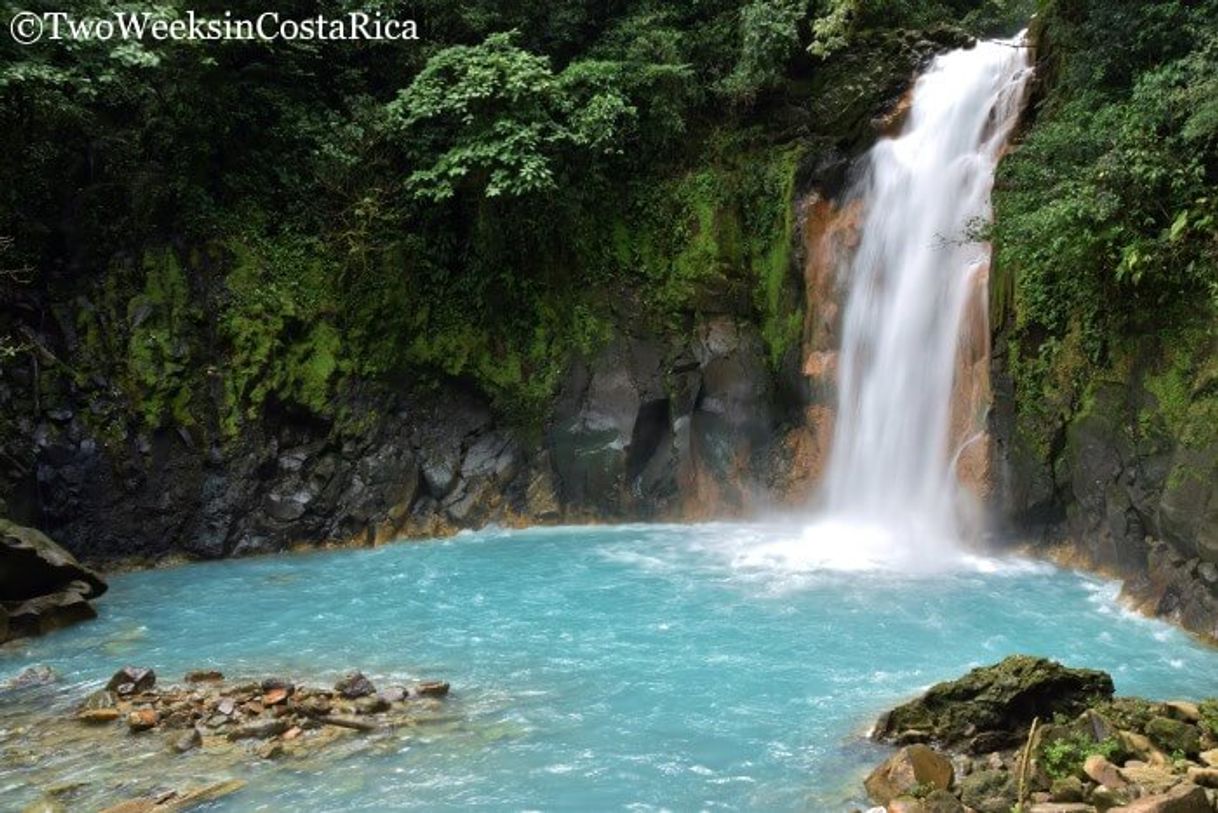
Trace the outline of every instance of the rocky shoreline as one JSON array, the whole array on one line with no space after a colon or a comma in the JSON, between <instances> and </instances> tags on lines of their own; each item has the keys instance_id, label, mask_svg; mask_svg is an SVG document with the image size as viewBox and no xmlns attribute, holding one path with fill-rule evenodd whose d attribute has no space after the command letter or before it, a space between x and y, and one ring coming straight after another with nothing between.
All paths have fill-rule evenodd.
<instances>
[{"instance_id":1,"label":"rocky shoreline","mask_svg":"<svg viewBox=\"0 0 1218 813\"><path fill-rule=\"evenodd\" d=\"M975 669L957 680L936 684L921 697L883 714L871 737L900 748L868 776L864 784L869 799L876 804L868 813L1208 813L1218 810L1218 701L1158 701L1115 696L1111 677L1100 671L1067 668L1050 660L1014 655L995 665Z\"/></svg>"},{"instance_id":2,"label":"rocky shoreline","mask_svg":"<svg viewBox=\"0 0 1218 813\"><path fill-rule=\"evenodd\" d=\"M386 737L393 741L420 725L448 722L453 718L445 708L450 689L448 682L431 680L378 687L360 671L349 672L327 688L276 677L231 681L216 669L189 671L180 682L162 686L153 669L127 666L116 672L106 684L69 707L48 711L39 690L53 687L59 677L46 667L31 667L4 689L8 706L0 726L0 755L13 764L25 765L44 795L24 809L30 813L86 808L113 813L178 810L239 791L256 766L278 763L300 769L316 757L335 758ZM103 767L98 781L80 781L84 771L71 771L69 780L52 770L43 779L38 772L68 754L75 763ZM133 759L145 765L155 764L158 768L143 780L103 766ZM210 780L199 786L200 775Z\"/></svg>"}]
</instances>

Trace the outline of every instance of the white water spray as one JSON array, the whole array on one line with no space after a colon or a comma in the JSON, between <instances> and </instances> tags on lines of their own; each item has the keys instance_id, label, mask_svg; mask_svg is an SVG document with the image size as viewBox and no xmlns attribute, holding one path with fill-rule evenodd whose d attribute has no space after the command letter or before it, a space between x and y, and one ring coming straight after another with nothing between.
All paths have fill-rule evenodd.
<instances>
[{"instance_id":1,"label":"white water spray","mask_svg":"<svg viewBox=\"0 0 1218 813\"><path fill-rule=\"evenodd\" d=\"M819 538L832 527L835 547L850 547L851 559L927 561L955 549L960 536L956 515L959 489L952 463L960 450L949 448L953 382L966 304L988 272L989 246L970 236L990 216L990 196L997 159L1017 119L1030 68L1022 35L1010 41L985 42L937 57L915 84L907 119L899 136L879 140L867 158L867 169L853 192L864 205L859 244L844 272L849 292L843 324L835 434L825 487L828 520L808 531ZM856 529L843 540L842 528Z\"/></svg>"}]
</instances>

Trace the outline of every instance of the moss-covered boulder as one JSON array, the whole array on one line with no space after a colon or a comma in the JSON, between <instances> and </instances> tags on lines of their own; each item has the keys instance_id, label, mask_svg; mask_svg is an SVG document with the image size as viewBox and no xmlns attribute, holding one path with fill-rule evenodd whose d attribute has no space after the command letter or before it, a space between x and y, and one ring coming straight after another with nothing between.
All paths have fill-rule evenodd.
<instances>
[{"instance_id":1,"label":"moss-covered boulder","mask_svg":"<svg viewBox=\"0 0 1218 813\"><path fill-rule=\"evenodd\" d=\"M932 742L949 749L979 754L1016 746L1026 738L1031 722L1038 717L1045 720L1060 714L1075 718L1092 705L1112 697L1114 689L1111 677L1100 671L1070 668L1046 659L1017 654L995 665L974 669L960 679L934 685L926 694L883 715L876 726L874 738L886 742Z\"/></svg>"},{"instance_id":2,"label":"moss-covered boulder","mask_svg":"<svg viewBox=\"0 0 1218 813\"><path fill-rule=\"evenodd\" d=\"M1200 731L1196 726L1164 716L1156 716L1146 725L1146 733L1154 743L1168 753L1179 753L1190 756L1198 754L1201 749L1201 742Z\"/></svg>"},{"instance_id":3,"label":"moss-covered boulder","mask_svg":"<svg viewBox=\"0 0 1218 813\"><path fill-rule=\"evenodd\" d=\"M94 572L78 563L71 555L39 531L0 518L0 641L43 633L96 615L88 601L103 594L107 588L105 582Z\"/></svg>"}]
</instances>

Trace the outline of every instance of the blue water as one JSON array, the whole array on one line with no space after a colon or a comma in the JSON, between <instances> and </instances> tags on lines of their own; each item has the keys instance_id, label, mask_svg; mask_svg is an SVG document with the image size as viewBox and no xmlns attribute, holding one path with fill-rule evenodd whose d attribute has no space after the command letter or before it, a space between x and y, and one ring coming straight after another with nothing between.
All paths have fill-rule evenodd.
<instances>
[{"instance_id":1,"label":"blue water","mask_svg":"<svg viewBox=\"0 0 1218 813\"><path fill-rule=\"evenodd\" d=\"M799 551L831 540L803 540L778 527L705 525L490 531L437 542L212 563L117 575L100 605L101 619L0 653L0 680L35 662L50 665L64 675L56 703L80 696L124 663L154 666L165 681L191 668L216 667L231 676L278 674L327 682L348 668L360 668L380 683L430 677L452 681L451 724L408 732L320 768L260 765L245 768L250 785L217 810L544 809L548 810L673 809L844 810L858 800L860 775L884 753L862 736L879 712L934 682L1013 653L1028 652L1112 672L1121 693L1198 697L1213 693L1218 655L1173 629L1120 610L1111 584L1029 562L966 559L949 572L912 575L863 568L842 570ZM20 771L0 767L0 790L33 794Z\"/></svg>"}]
</instances>

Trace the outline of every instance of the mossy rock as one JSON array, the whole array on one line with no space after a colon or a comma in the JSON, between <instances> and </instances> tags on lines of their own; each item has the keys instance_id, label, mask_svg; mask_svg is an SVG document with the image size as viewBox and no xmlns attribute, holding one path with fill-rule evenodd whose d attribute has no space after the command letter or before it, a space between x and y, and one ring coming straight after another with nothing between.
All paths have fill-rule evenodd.
<instances>
[{"instance_id":1,"label":"mossy rock","mask_svg":"<svg viewBox=\"0 0 1218 813\"><path fill-rule=\"evenodd\" d=\"M1009 813L1016 802L1017 790L1014 778L1008 771L994 770L981 770L973 773L963 779L960 784L961 802L979 813Z\"/></svg>"},{"instance_id":2,"label":"mossy rock","mask_svg":"<svg viewBox=\"0 0 1218 813\"><path fill-rule=\"evenodd\" d=\"M1073 718L1097 703L1111 699L1114 689L1111 677L1100 671L1070 668L1046 659L1020 655L1010 657L998 664L973 670L960 679L935 685L922 697L898 707L882 717L876 727L875 738L882 741L903 741L928 740L950 749L982 754L1015 746L1023 742L1033 719L1049 720L1058 714Z\"/></svg>"},{"instance_id":3,"label":"mossy rock","mask_svg":"<svg viewBox=\"0 0 1218 813\"><path fill-rule=\"evenodd\" d=\"M1168 753L1182 753L1189 756L1196 755L1201 749L1201 741L1200 732L1197 727L1181 721L1162 716L1156 716L1149 721L1145 730L1150 739Z\"/></svg>"}]
</instances>

